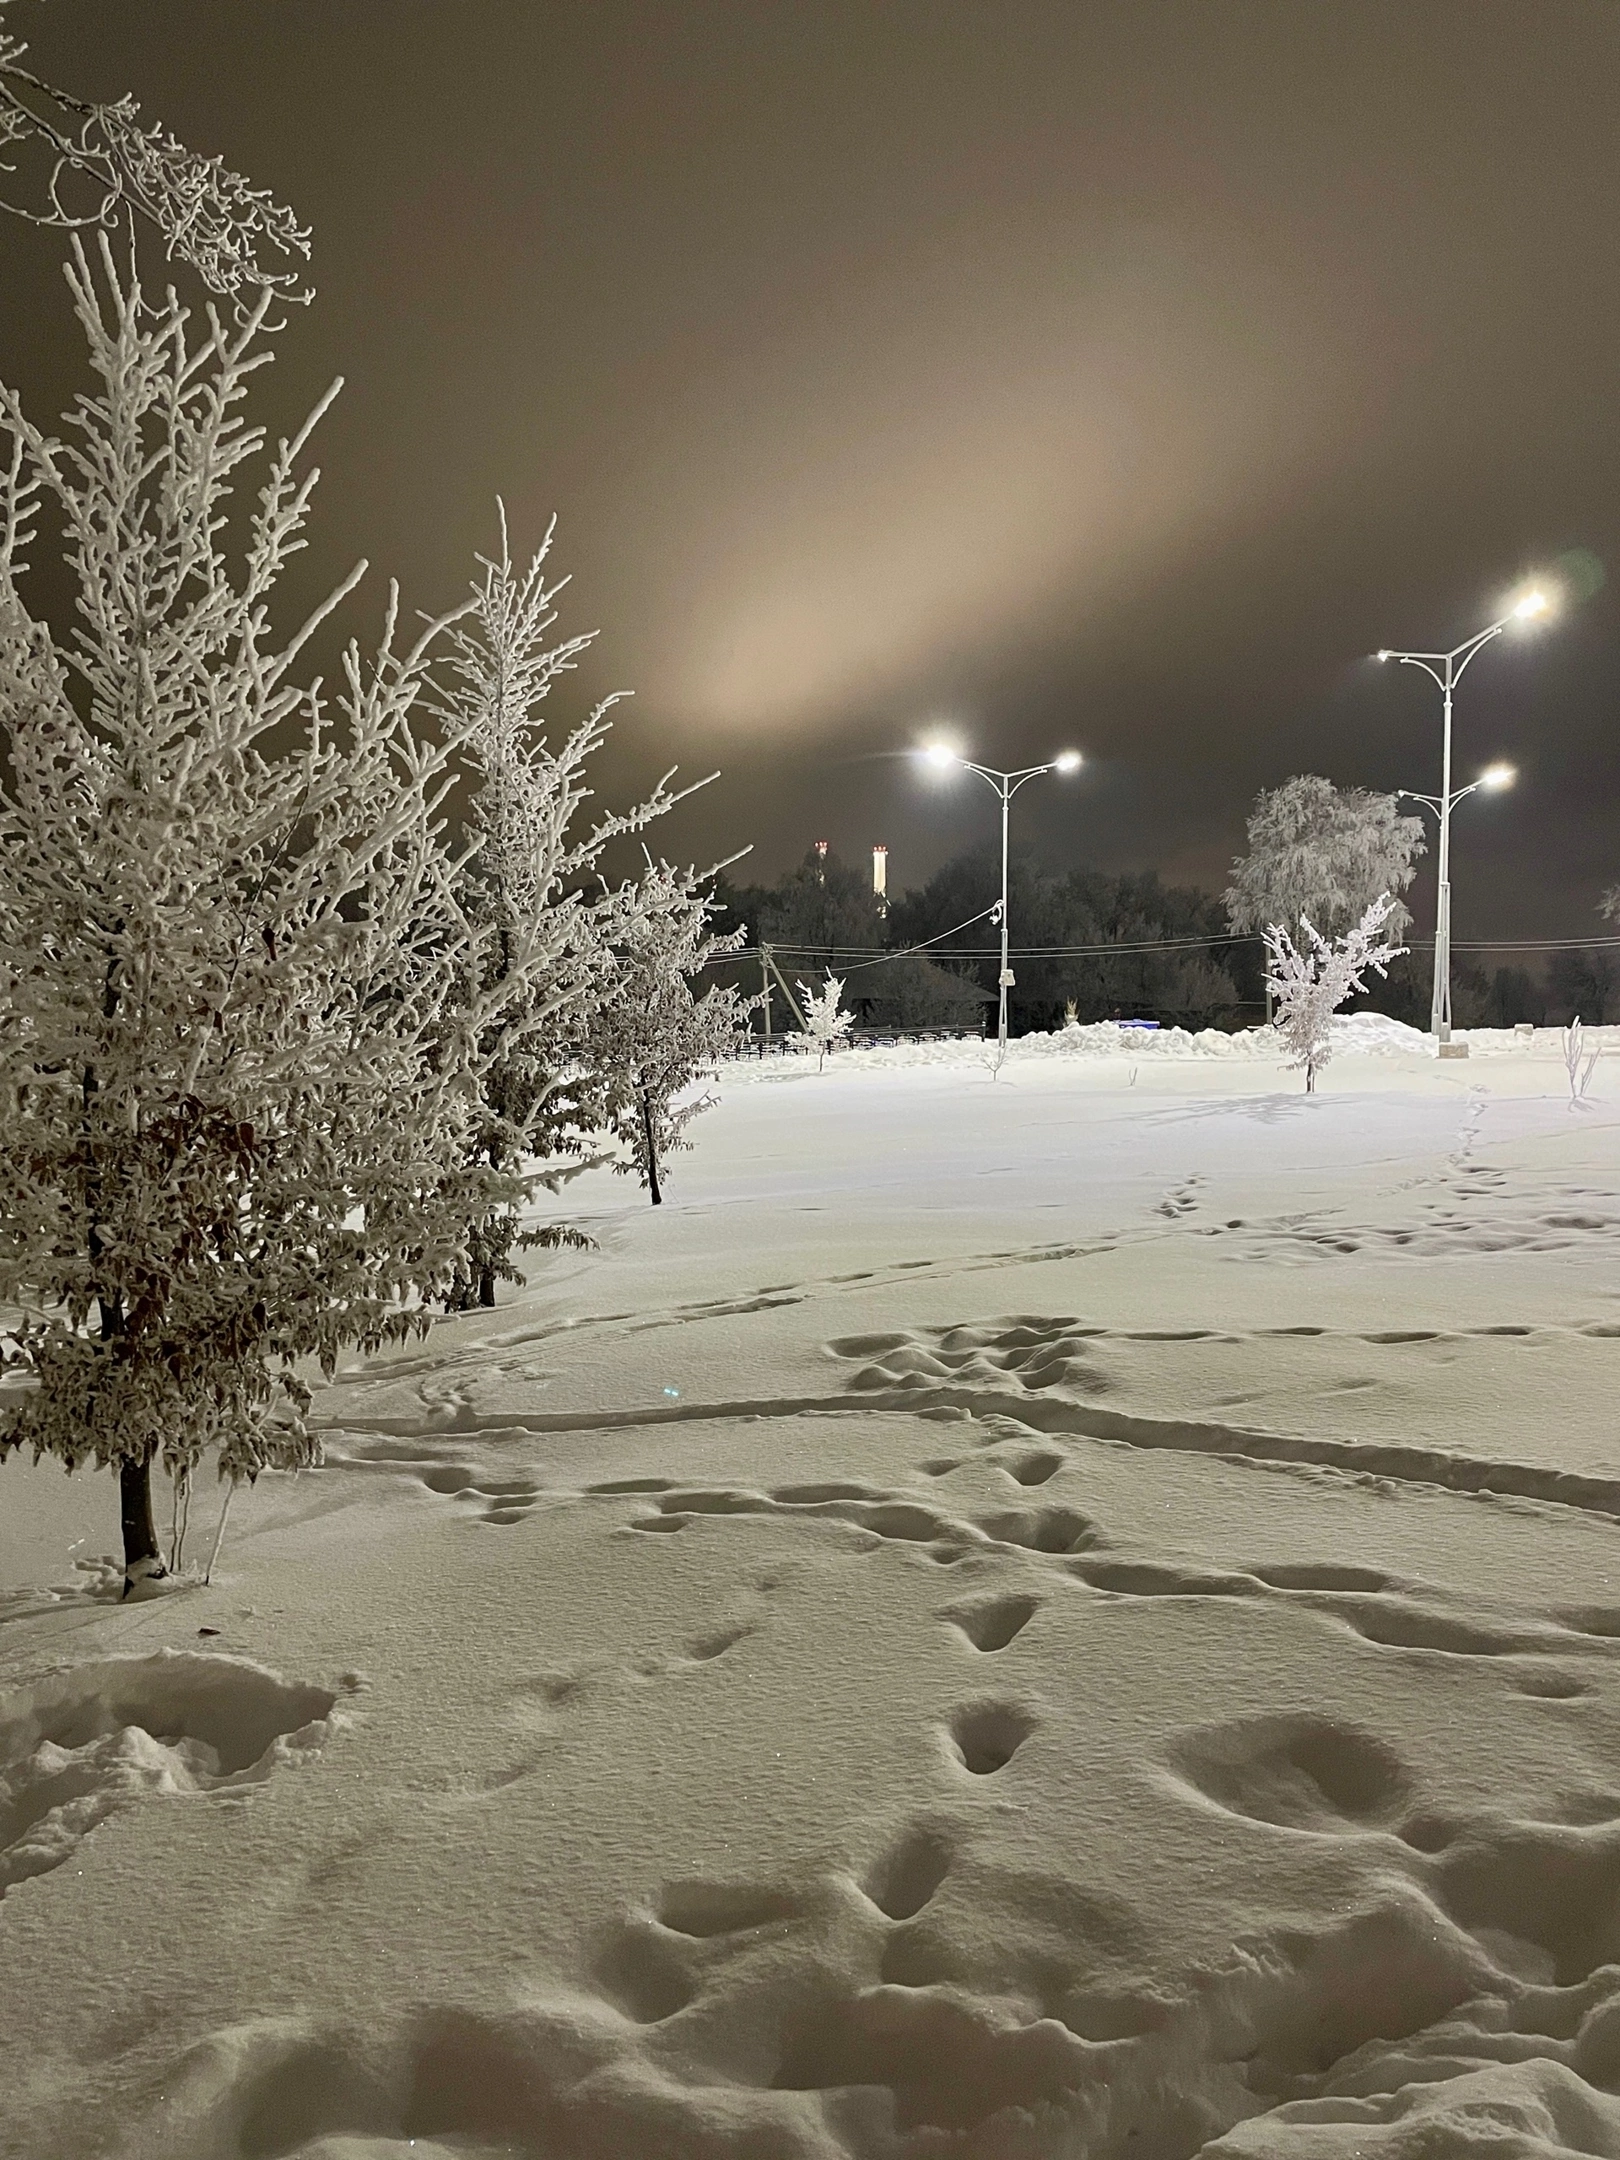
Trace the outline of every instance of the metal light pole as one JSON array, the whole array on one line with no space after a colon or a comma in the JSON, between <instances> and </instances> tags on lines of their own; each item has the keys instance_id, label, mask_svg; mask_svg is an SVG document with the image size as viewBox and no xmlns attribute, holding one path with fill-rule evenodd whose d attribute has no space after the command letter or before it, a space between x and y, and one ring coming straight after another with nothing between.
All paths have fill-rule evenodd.
<instances>
[{"instance_id":1,"label":"metal light pole","mask_svg":"<svg viewBox=\"0 0 1620 2160\"><path fill-rule=\"evenodd\" d=\"M1450 1046L1451 1036L1449 964L1450 952L1449 821L1454 806L1476 791L1496 792L1511 786L1516 778L1516 768L1503 762L1490 766L1471 784L1437 797L1406 789L1395 790L1397 796L1417 802L1436 814L1440 833L1440 867L1442 899L1438 919L1444 923L1443 935L1437 928L1436 967L1432 1023L1439 1042ZM1458 1053L1466 1053L1466 1043L1456 1046Z\"/></svg>"},{"instance_id":2,"label":"metal light pole","mask_svg":"<svg viewBox=\"0 0 1620 2160\"><path fill-rule=\"evenodd\" d=\"M1436 811L1439 822L1438 885L1431 1025L1439 1046L1451 1041L1450 952L1451 911L1450 860L1450 814L1454 805L1478 786L1506 784L1501 780L1481 780L1462 790L1452 790L1452 728L1454 689L1474 655L1513 624L1544 614L1549 604L1545 595L1534 590L1519 600L1509 613L1448 653L1407 652L1381 649L1377 658L1421 667L1441 687L1443 699L1442 785L1438 797L1412 795ZM1495 774L1509 769L1491 768Z\"/></svg>"},{"instance_id":3,"label":"metal light pole","mask_svg":"<svg viewBox=\"0 0 1620 2160\"><path fill-rule=\"evenodd\" d=\"M1001 805L1001 896L997 911L1000 929L997 1073L1005 1057L1007 1042L1008 989L1015 983L1009 964L1008 871L1009 813L1011 797L1027 780L1054 771L1066 774L1076 771L1083 761L1079 752L1066 750L1047 763L1011 772L986 767L962 757L945 745L932 745L923 752L928 762L941 772L959 767L982 777L998 794Z\"/></svg>"}]
</instances>

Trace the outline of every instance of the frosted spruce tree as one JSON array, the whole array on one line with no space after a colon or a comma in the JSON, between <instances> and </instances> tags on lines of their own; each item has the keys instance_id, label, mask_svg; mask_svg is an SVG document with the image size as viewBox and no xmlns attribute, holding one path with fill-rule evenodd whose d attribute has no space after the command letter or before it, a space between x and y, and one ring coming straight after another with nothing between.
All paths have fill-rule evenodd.
<instances>
[{"instance_id":1,"label":"frosted spruce tree","mask_svg":"<svg viewBox=\"0 0 1620 2160\"><path fill-rule=\"evenodd\" d=\"M0 397L0 958L0 1305L10 1309L6 1362L30 1383L0 1411L0 1446L118 1471L127 1589L163 1573L152 1522L152 1464L187 1480L210 1449L229 1479L318 1460L297 1362L404 1338L464 1260L467 1226L513 1199L514 1183L472 1151L488 1044L506 997L544 962L521 925L490 990L492 927L469 920L442 820L457 745L424 732L420 716L436 630L403 642L394 598L375 652L348 646L335 695L297 674L311 637L362 575L363 564L290 635L271 624L278 579L301 539L316 473L299 469L319 413L274 452L242 414L274 292L264 287L237 321L196 320L174 294L150 303L101 235L93 252L74 239L67 277L95 379L56 440ZM61 530L71 590L61 631L24 600L30 543L44 521Z\"/></svg>"},{"instance_id":2,"label":"frosted spruce tree","mask_svg":"<svg viewBox=\"0 0 1620 2160\"><path fill-rule=\"evenodd\" d=\"M1391 935L1402 935L1411 917L1398 896L1408 888L1425 845L1421 818L1400 814L1397 797L1360 789L1338 789L1325 778L1305 774L1258 795L1247 826L1250 853L1235 861L1225 903L1235 932L1251 932L1308 918L1328 937L1347 931L1381 895L1389 896L1388 927Z\"/></svg>"},{"instance_id":3,"label":"frosted spruce tree","mask_svg":"<svg viewBox=\"0 0 1620 2160\"><path fill-rule=\"evenodd\" d=\"M1330 1057L1330 1020L1349 995L1366 989L1365 973L1370 969L1382 974L1404 948L1384 943L1378 935L1395 909L1393 898L1386 892L1371 903L1358 923L1334 941L1323 937L1307 918L1300 917L1301 942L1297 945L1283 926L1268 924L1264 934L1268 961L1267 988L1277 1001L1275 1024L1292 1053L1291 1067L1305 1071L1307 1092L1314 1092L1317 1073Z\"/></svg>"},{"instance_id":4,"label":"frosted spruce tree","mask_svg":"<svg viewBox=\"0 0 1620 2160\"><path fill-rule=\"evenodd\" d=\"M644 874L608 895L601 917L604 993L579 1042L579 1062L589 1077L597 1122L626 1150L617 1168L637 1175L655 1205L661 1204L664 1166L670 1153L688 1145L686 1127L715 1097L689 1091L734 1049L746 1024L748 1004L733 987L713 986L699 995L693 984L706 964L740 948L746 932L717 936L711 928L710 874L649 862Z\"/></svg>"},{"instance_id":5,"label":"frosted spruce tree","mask_svg":"<svg viewBox=\"0 0 1620 2160\"><path fill-rule=\"evenodd\" d=\"M471 606L449 629L448 689L437 708L463 750L475 782L468 825L478 844L462 888L468 915L492 933L482 948L483 993L506 993L483 1045L486 1058L473 1156L496 1171L525 1171L525 1191L542 1183L553 1189L584 1163L599 1126L612 1122L590 1059L593 1015L615 979L612 939L636 951L657 940L636 911L687 905L678 887L654 879L614 893L602 883L601 862L611 842L665 814L694 789L672 791L673 767L639 806L581 823L589 762L610 728L609 714L625 693L611 695L553 744L544 730L544 703L559 677L573 671L595 632L555 642L556 599L567 579L547 580L554 525L523 572L513 567L502 505L500 557L482 558ZM553 1226L523 1236L517 1200L468 1224L468 1260L447 1295L452 1308L494 1304L496 1281L521 1279L511 1257L516 1246L585 1242L575 1230ZM530 958L525 987L510 984L511 955L521 948Z\"/></svg>"},{"instance_id":6,"label":"frosted spruce tree","mask_svg":"<svg viewBox=\"0 0 1620 2160\"><path fill-rule=\"evenodd\" d=\"M829 972L819 993L801 982L799 987L803 997L806 1027L801 1040L818 1051L818 1071L823 1070L827 1052L846 1038L853 1023L853 1014L839 1010L845 982Z\"/></svg>"}]
</instances>

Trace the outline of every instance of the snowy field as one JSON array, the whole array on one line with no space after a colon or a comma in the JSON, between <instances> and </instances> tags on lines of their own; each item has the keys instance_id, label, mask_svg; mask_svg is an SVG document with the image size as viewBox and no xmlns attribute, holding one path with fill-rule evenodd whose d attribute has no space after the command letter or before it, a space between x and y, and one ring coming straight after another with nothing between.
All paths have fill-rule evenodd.
<instances>
[{"instance_id":1,"label":"snowy field","mask_svg":"<svg viewBox=\"0 0 1620 2160\"><path fill-rule=\"evenodd\" d=\"M600 1248L540 1261L527 1289L323 1390L328 1468L242 1495L214 1584L128 1608L100 1600L94 1558L118 1542L113 1486L12 1462L0 1474L0 2149L11 2160L1117 2160L1620 2154L1620 1053L1572 1108L1555 1037L1485 1039L1454 1064L1363 1031L1309 1101L1272 1055L1176 1044L1019 1046L994 1083L976 1043L737 1068L655 1212L628 1182L597 1172L565 1196ZM213 1492L194 1507L190 1550L212 1542Z\"/></svg>"}]
</instances>

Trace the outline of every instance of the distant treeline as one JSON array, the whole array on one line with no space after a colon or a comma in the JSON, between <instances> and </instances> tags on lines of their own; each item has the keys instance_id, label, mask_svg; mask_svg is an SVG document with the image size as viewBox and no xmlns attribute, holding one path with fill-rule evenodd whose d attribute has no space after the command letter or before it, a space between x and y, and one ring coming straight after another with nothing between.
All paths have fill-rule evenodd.
<instances>
[{"instance_id":1,"label":"distant treeline","mask_svg":"<svg viewBox=\"0 0 1620 2160\"><path fill-rule=\"evenodd\" d=\"M1154 872L1052 871L1026 857L1014 857L1008 876L1013 949L1095 947L1113 949L1015 958L1008 1017L1015 1033L1061 1026L1071 1005L1078 1021L1142 1018L1190 1028L1253 1026L1265 1011L1260 940L1231 937L1224 898L1196 887L1165 885ZM844 1002L866 1026L970 1026L994 1010L997 930L987 917L1000 893L1000 860L992 850L964 853L943 866L925 885L893 899L884 915L865 870L814 852L772 886L717 883L721 931L743 928L751 944L771 943L788 978L817 983L829 970L846 981ZM1453 955L1453 1008L1456 1025L1561 1024L1577 1013L1590 1025L1620 1017L1620 966L1601 950L1552 953L1544 966L1504 965L1489 971L1466 955ZM1430 1000L1430 953L1420 948L1400 959L1361 1007L1426 1027ZM733 970L745 988L757 980L751 962Z\"/></svg>"},{"instance_id":2,"label":"distant treeline","mask_svg":"<svg viewBox=\"0 0 1620 2160\"><path fill-rule=\"evenodd\" d=\"M1263 1011L1259 941L1231 939L1221 899L1196 888L1165 886L1154 873L1115 875L1083 869L1054 874L1025 857L1010 867L1009 896L1014 948L1093 946L1119 950L1015 960L1009 1022L1019 1033L1061 1025L1071 1003L1080 1021L1142 1017L1195 1027L1247 1025ZM991 851L963 854L947 864L922 887L892 900L885 918L862 870L813 852L774 886L721 886L722 928L745 927L750 941L780 947L784 972L818 981L828 969L846 979L845 1002L869 1025L971 1024L989 1009L995 997L997 929L987 916L1000 894L1000 859ZM1130 946L1204 940L1173 951L1132 951ZM925 944L928 955L908 955L906 949ZM897 956L872 962L883 947Z\"/></svg>"}]
</instances>

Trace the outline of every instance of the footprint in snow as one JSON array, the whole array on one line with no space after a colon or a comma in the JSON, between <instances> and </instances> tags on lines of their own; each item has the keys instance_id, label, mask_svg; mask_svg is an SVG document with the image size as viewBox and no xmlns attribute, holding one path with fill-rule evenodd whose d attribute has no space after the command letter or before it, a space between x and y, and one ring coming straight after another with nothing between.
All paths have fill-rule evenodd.
<instances>
[{"instance_id":1,"label":"footprint in snow","mask_svg":"<svg viewBox=\"0 0 1620 2160\"><path fill-rule=\"evenodd\" d=\"M970 1774L978 1778L996 1774L1006 1767L1036 1728L1035 1716L1018 1704L999 1701L987 1701L960 1709L948 1722L947 1733L951 1755Z\"/></svg>"},{"instance_id":2,"label":"footprint in snow","mask_svg":"<svg viewBox=\"0 0 1620 2160\"><path fill-rule=\"evenodd\" d=\"M953 1844L943 1832L929 1827L911 1828L878 1858L860 1885L865 1896L887 1919L898 1922L910 1920L931 1901L947 1877L953 1857Z\"/></svg>"},{"instance_id":3,"label":"footprint in snow","mask_svg":"<svg viewBox=\"0 0 1620 2160\"><path fill-rule=\"evenodd\" d=\"M1007 1648L1021 1633L1038 1609L1038 1599L1024 1595L1011 1595L957 1609L944 1616L979 1653L992 1654Z\"/></svg>"},{"instance_id":4,"label":"footprint in snow","mask_svg":"<svg viewBox=\"0 0 1620 2160\"><path fill-rule=\"evenodd\" d=\"M1413 1793L1413 1777L1395 1750L1379 1738L1347 1722L1309 1714L1277 1714L1202 1727L1179 1736L1168 1753L1176 1778L1220 1811L1291 1830L1342 1833L1392 1825L1405 1811Z\"/></svg>"},{"instance_id":5,"label":"footprint in snow","mask_svg":"<svg viewBox=\"0 0 1620 2160\"><path fill-rule=\"evenodd\" d=\"M165 1650L145 1656L107 1658L70 1667L0 1696L0 1897L21 1882L60 1867L102 1820L146 1793L238 1796L267 1781L278 1766L319 1749L332 1734L337 1692L281 1678L248 1659L206 1652Z\"/></svg>"}]
</instances>

